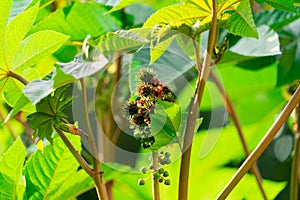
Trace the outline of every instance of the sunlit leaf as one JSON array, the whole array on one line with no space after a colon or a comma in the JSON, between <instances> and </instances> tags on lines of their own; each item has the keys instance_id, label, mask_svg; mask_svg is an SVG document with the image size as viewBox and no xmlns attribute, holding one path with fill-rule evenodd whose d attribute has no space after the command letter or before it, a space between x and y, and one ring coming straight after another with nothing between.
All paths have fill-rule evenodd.
<instances>
[{"instance_id":1,"label":"sunlit leaf","mask_svg":"<svg viewBox=\"0 0 300 200\"><path fill-rule=\"evenodd\" d=\"M275 8L278 9L288 11L295 12L296 10L294 6L294 4L293 0L256 0L256 2L261 3L259 4L265 3L269 4Z\"/></svg>"},{"instance_id":2,"label":"sunlit leaf","mask_svg":"<svg viewBox=\"0 0 300 200\"><path fill-rule=\"evenodd\" d=\"M235 35L250 37L258 38L258 34L256 28L253 18L251 9L250 4L251 3L247 0L248 1L242 1L239 3L234 5L232 9L227 9L229 10L224 13L231 14L230 18L226 21L227 26L226 29L231 33Z\"/></svg>"},{"instance_id":3,"label":"sunlit leaf","mask_svg":"<svg viewBox=\"0 0 300 200\"><path fill-rule=\"evenodd\" d=\"M28 199L53 199L57 192L61 192L59 198L70 199L74 194L78 195L85 191L86 191L86 187L90 188L91 179L87 174L82 172L82 170L77 171L79 166L78 162L76 160L61 139L59 138L53 140L53 145L47 145L44 149L44 154L42 151L38 150L35 154L31 156L25 167L24 172L26 176L26 182L27 186L26 191ZM80 153L81 150L80 139L76 136L71 138L73 144ZM73 181L70 180L76 177L77 179Z\"/></svg>"},{"instance_id":4,"label":"sunlit leaf","mask_svg":"<svg viewBox=\"0 0 300 200\"><path fill-rule=\"evenodd\" d=\"M22 176L22 170L24 161L26 154L26 150L20 138L17 138L17 139L14 143L2 157L1 156L0 163L0 199L23 199L24 194L25 190L25 182Z\"/></svg>"}]
</instances>

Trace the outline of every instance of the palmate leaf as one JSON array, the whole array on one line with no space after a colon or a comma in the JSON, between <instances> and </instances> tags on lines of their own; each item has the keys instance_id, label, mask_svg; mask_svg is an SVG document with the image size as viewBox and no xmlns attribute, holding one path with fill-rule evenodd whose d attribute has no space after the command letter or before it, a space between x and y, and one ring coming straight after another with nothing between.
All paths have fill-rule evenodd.
<instances>
[{"instance_id":1,"label":"palmate leaf","mask_svg":"<svg viewBox=\"0 0 300 200\"><path fill-rule=\"evenodd\" d=\"M0 58L0 92L4 92L8 90L8 84L13 85L17 94L16 98L12 99L5 98L8 104L14 108L9 116L12 116L25 106L29 105L29 101L22 93L23 85L18 83L18 81L10 77L10 71L27 79L30 81L33 79L39 78L39 73L34 73L25 75L24 72L28 67L33 65L45 57L49 56L59 48L68 38L68 36L52 31L48 31L38 32L31 35L24 39L34 22L39 9L39 5L38 3L17 15L8 23L8 19L11 8L12 0L5 0L7 1L1 1L1 9L5 12L1 12L0 19L1 17L0 32L1 36L0 43L0 52L2 56ZM24 5L22 4L20 8L24 9L27 0ZM2 5L2 2L6 3Z\"/></svg>"},{"instance_id":2,"label":"palmate leaf","mask_svg":"<svg viewBox=\"0 0 300 200\"><path fill-rule=\"evenodd\" d=\"M256 0L256 2L261 3L259 4L266 3L272 6L277 9L293 12L297 12L296 11L293 0Z\"/></svg>"},{"instance_id":3,"label":"palmate leaf","mask_svg":"<svg viewBox=\"0 0 300 200\"><path fill-rule=\"evenodd\" d=\"M66 87L62 87L57 89L56 90L53 95L49 95L41 100L40 102L36 104L36 112L28 116L29 123L31 127L35 130L35 136L39 136L41 140L45 138L46 137L52 143L52 139L53 125L58 124L61 118L65 118L66 116L63 112L64 109L71 104L72 97L67 98L63 97L66 90Z\"/></svg>"},{"instance_id":4,"label":"palmate leaf","mask_svg":"<svg viewBox=\"0 0 300 200\"><path fill-rule=\"evenodd\" d=\"M232 8L225 10L224 11L225 14L230 14L230 16L228 20L227 20L225 24L225 28L231 33L235 35L250 37L258 38L258 35L255 24L253 18L249 0L245 0L233 5Z\"/></svg>"},{"instance_id":5,"label":"palmate leaf","mask_svg":"<svg viewBox=\"0 0 300 200\"><path fill-rule=\"evenodd\" d=\"M26 154L26 150L20 138L17 138L17 139L14 143L2 157L1 156L0 163L0 199L13 199L22 200L24 196L25 188L25 182L23 179L22 174L22 170L24 161Z\"/></svg>"},{"instance_id":6,"label":"palmate leaf","mask_svg":"<svg viewBox=\"0 0 300 200\"><path fill-rule=\"evenodd\" d=\"M72 199L73 195L78 195L91 188L92 183L93 185L93 180L82 170L77 171L79 166L78 162L76 160L61 139L58 138L53 140L53 145L48 145L44 148L44 152L38 150L35 154L31 156L25 167L24 172L26 179L26 191L28 199L66 199ZM80 138L72 136L74 137L70 138L73 144L79 152L81 151ZM57 196L59 194L62 196Z\"/></svg>"}]
</instances>

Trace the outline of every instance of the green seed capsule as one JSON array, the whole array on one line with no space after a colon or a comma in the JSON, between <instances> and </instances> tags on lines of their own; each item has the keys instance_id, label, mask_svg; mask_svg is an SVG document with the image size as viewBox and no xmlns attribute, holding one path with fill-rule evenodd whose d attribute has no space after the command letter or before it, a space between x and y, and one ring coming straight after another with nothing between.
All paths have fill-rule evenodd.
<instances>
[{"instance_id":1,"label":"green seed capsule","mask_svg":"<svg viewBox=\"0 0 300 200\"><path fill-rule=\"evenodd\" d=\"M145 185L145 181L143 179L139 179L138 181L138 185Z\"/></svg>"},{"instance_id":2,"label":"green seed capsule","mask_svg":"<svg viewBox=\"0 0 300 200\"><path fill-rule=\"evenodd\" d=\"M164 182L165 185L170 185L171 181L170 183L170 179L166 179Z\"/></svg>"},{"instance_id":3,"label":"green seed capsule","mask_svg":"<svg viewBox=\"0 0 300 200\"><path fill-rule=\"evenodd\" d=\"M163 178L159 178L158 181L160 183L164 182L163 181Z\"/></svg>"},{"instance_id":4,"label":"green seed capsule","mask_svg":"<svg viewBox=\"0 0 300 200\"><path fill-rule=\"evenodd\" d=\"M165 152L165 157L169 158L171 155L169 152Z\"/></svg>"},{"instance_id":5,"label":"green seed capsule","mask_svg":"<svg viewBox=\"0 0 300 200\"><path fill-rule=\"evenodd\" d=\"M158 173L163 174L164 173L164 169L163 168L159 168L161 169L158 169Z\"/></svg>"},{"instance_id":6,"label":"green seed capsule","mask_svg":"<svg viewBox=\"0 0 300 200\"><path fill-rule=\"evenodd\" d=\"M164 177L168 177L169 175L168 171L164 171L163 175Z\"/></svg>"},{"instance_id":7,"label":"green seed capsule","mask_svg":"<svg viewBox=\"0 0 300 200\"><path fill-rule=\"evenodd\" d=\"M154 179L160 178L161 175L157 172L156 171L153 175Z\"/></svg>"},{"instance_id":8,"label":"green seed capsule","mask_svg":"<svg viewBox=\"0 0 300 200\"><path fill-rule=\"evenodd\" d=\"M145 174L147 172L147 168L146 167L142 167L141 170L141 172Z\"/></svg>"}]
</instances>

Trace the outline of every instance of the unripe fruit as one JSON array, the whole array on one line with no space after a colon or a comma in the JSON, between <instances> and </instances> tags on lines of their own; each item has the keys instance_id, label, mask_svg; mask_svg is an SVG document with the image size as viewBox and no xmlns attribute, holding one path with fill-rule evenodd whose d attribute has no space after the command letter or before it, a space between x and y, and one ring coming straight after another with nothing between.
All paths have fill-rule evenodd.
<instances>
[{"instance_id":1,"label":"unripe fruit","mask_svg":"<svg viewBox=\"0 0 300 200\"><path fill-rule=\"evenodd\" d=\"M168 171L164 171L163 175L164 177L168 177L169 175Z\"/></svg>"},{"instance_id":2,"label":"unripe fruit","mask_svg":"<svg viewBox=\"0 0 300 200\"><path fill-rule=\"evenodd\" d=\"M145 185L145 181L143 179L139 179L138 182L139 185Z\"/></svg>"},{"instance_id":3,"label":"unripe fruit","mask_svg":"<svg viewBox=\"0 0 300 200\"><path fill-rule=\"evenodd\" d=\"M163 168L159 168L161 169L158 169L158 173L163 174L164 173L164 169Z\"/></svg>"},{"instance_id":4,"label":"unripe fruit","mask_svg":"<svg viewBox=\"0 0 300 200\"><path fill-rule=\"evenodd\" d=\"M164 182L165 185L170 185L171 181L170 183L170 179L166 179Z\"/></svg>"},{"instance_id":5,"label":"unripe fruit","mask_svg":"<svg viewBox=\"0 0 300 200\"><path fill-rule=\"evenodd\" d=\"M145 174L147 172L147 168L146 167L142 167L141 170L141 172Z\"/></svg>"}]
</instances>

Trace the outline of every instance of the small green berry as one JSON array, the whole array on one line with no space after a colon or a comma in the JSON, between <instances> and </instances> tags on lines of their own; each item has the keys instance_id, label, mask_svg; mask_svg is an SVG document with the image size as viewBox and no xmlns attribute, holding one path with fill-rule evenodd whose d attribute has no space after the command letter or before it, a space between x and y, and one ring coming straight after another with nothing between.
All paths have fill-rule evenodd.
<instances>
[{"instance_id":1,"label":"small green berry","mask_svg":"<svg viewBox=\"0 0 300 200\"><path fill-rule=\"evenodd\" d=\"M168 177L169 175L168 171L164 171L163 175L164 177Z\"/></svg>"},{"instance_id":2,"label":"small green berry","mask_svg":"<svg viewBox=\"0 0 300 200\"><path fill-rule=\"evenodd\" d=\"M171 162L171 160L170 159L166 159L166 164L170 164Z\"/></svg>"},{"instance_id":3,"label":"small green berry","mask_svg":"<svg viewBox=\"0 0 300 200\"><path fill-rule=\"evenodd\" d=\"M138 185L145 185L145 181L143 179L139 179L138 181Z\"/></svg>"},{"instance_id":4,"label":"small green berry","mask_svg":"<svg viewBox=\"0 0 300 200\"><path fill-rule=\"evenodd\" d=\"M165 157L169 158L171 155L169 152L165 152Z\"/></svg>"},{"instance_id":5,"label":"small green berry","mask_svg":"<svg viewBox=\"0 0 300 200\"><path fill-rule=\"evenodd\" d=\"M153 175L154 179L156 179L160 177L161 175L158 173L156 171Z\"/></svg>"},{"instance_id":6,"label":"small green berry","mask_svg":"<svg viewBox=\"0 0 300 200\"><path fill-rule=\"evenodd\" d=\"M164 169L163 168L159 168L158 171L158 173L163 174L164 173Z\"/></svg>"},{"instance_id":7,"label":"small green berry","mask_svg":"<svg viewBox=\"0 0 300 200\"><path fill-rule=\"evenodd\" d=\"M155 169L154 168L153 165L150 165L149 168L151 170Z\"/></svg>"},{"instance_id":8,"label":"small green berry","mask_svg":"<svg viewBox=\"0 0 300 200\"><path fill-rule=\"evenodd\" d=\"M141 172L145 174L147 172L147 168L146 167L142 167L141 170Z\"/></svg>"},{"instance_id":9,"label":"small green berry","mask_svg":"<svg viewBox=\"0 0 300 200\"><path fill-rule=\"evenodd\" d=\"M170 179L166 179L164 182L165 185L170 185L171 184Z\"/></svg>"},{"instance_id":10,"label":"small green berry","mask_svg":"<svg viewBox=\"0 0 300 200\"><path fill-rule=\"evenodd\" d=\"M163 181L163 178L159 178L158 181L160 183L164 182Z\"/></svg>"}]
</instances>

